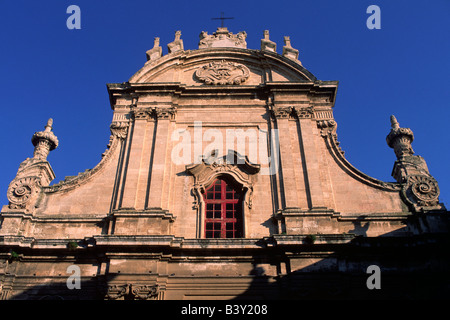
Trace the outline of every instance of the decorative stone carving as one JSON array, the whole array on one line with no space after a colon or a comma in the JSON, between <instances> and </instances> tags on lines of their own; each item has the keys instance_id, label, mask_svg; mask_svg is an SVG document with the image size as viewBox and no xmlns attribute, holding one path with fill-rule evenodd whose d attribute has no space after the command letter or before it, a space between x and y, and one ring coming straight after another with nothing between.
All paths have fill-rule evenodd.
<instances>
[{"instance_id":1,"label":"decorative stone carving","mask_svg":"<svg viewBox=\"0 0 450 320\"><path fill-rule=\"evenodd\" d=\"M156 296L157 296L158 292L158 286L156 285L152 286L146 285L143 285L139 286L132 286L131 288L131 292L133 296L134 296L136 300L147 300L151 299Z\"/></svg>"},{"instance_id":2,"label":"decorative stone carving","mask_svg":"<svg viewBox=\"0 0 450 320\"><path fill-rule=\"evenodd\" d=\"M321 129L320 134L321 132L321 136L325 137L329 135L329 134L337 136L336 134L337 128L337 124L335 120L318 120L317 123L318 128Z\"/></svg>"},{"instance_id":3,"label":"decorative stone carving","mask_svg":"<svg viewBox=\"0 0 450 320\"><path fill-rule=\"evenodd\" d=\"M438 205L438 197L440 193L437 181L433 177L426 175L409 175L405 185L402 191L405 197L409 199L412 202L416 202L418 206L426 206L426 207Z\"/></svg>"},{"instance_id":4,"label":"decorative stone carving","mask_svg":"<svg viewBox=\"0 0 450 320\"><path fill-rule=\"evenodd\" d=\"M228 47L247 48L247 44L245 40L246 40L247 34L244 30L236 34L230 33L226 27L218 27L216 32L211 35L204 31L201 32L200 37L199 45L199 49L205 48L218 47Z\"/></svg>"},{"instance_id":5,"label":"decorative stone carving","mask_svg":"<svg viewBox=\"0 0 450 320\"><path fill-rule=\"evenodd\" d=\"M248 68L244 65L226 61L222 60L220 61L214 61L198 69L195 73L195 75L199 80L204 82L209 85L238 85L244 82L249 78L250 72Z\"/></svg>"},{"instance_id":6,"label":"decorative stone carving","mask_svg":"<svg viewBox=\"0 0 450 320\"><path fill-rule=\"evenodd\" d=\"M129 291L130 285L128 284L124 284L126 285L114 285L108 286L107 292L105 298L105 299L110 300L118 300L126 295Z\"/></svg>"},{"instance_id":7,"label":"decorative stone carving","mask_svg":"<svg viewBox=\"0 0 450 320\"><path fill-rule=\"evenodd\" d=\"M122 285L109 285L105 297L106 300L148 300L153 299L157 296L158 292L158 285L149 286L151 285L143 285L126 284Z\"/></svg>"},{"instance_id":8,"label":"decorative stone carving","mask_svg":"<svg viewBox=\"0 0 450 320\"><path fill-rule=\"evenodd\" d=\"M151 108L134 108L132 113L134 121L135 120L148 120L152 117L153 113L153 109Z\"/></svg>"},{"instance_id":9,"label":"decorative stone carving","mask_svg":"<svg viewBox=\"0 0 450 320\"><path fill-rule=\"evenodd\" d=\"M430 175L425 161L422 157L415 155L411 145L414 138L413 133L410 128L401 128L396 118L392 115L390 118L391 122L391 130L386 139L388 145L393 148L397 158L393 168L392 175L398 182L402 184L402 198L415 212L433 210L445 210L444 206L440 204L438 198L440 193L437 181Z\"/></svg>"},{"instance_id":10,"label":"decorative stone carving","mask_svg":"<svg viewBox=\"0 0 450 320\"><path fill-rule=\"evenodd\" d=\"M396 155L398 159L402 158L402 157L415 154L410 144L413 142L414 138L413 132L408 128L401 128L394 115L391 115L390 119L391 121L391 130L386 139L388 145L393 148Z\"/></svg>"},{"instance_id":11,"label":"decorative stone carving","mask_svg":"<svg viewBox=\"0 0 450 320\"><path fill-rule=\"evenodd\" d=\"M24 209L27 203L36 198L40 190L40 180L36 177L27 177L16 180L16 179L12 181L7 191L7 197L9 201L9 207L12 209Z\"/></svg>"},{"instance_id":12,"label":"decorative stone carving","mask_svg":"<svg viewBox=\"0 0 450 320\"><path fill-rule=\"evenodd\" d=\"M294 110L295 113L299 119L310 118L310 119L314 117L314 111L312 106L308 107L299 108L301 107L295 107Z\"/></svg>"},{"instance_id":13,"label":"decorative stone carving","mask_svg":"<svg viewBox=\"0 0 450 320\"><path fill-rule=\"evenodd\" d=\"M162 55L162 48L160 45L160 39L159 37L155 37L154 40L154 47L146 52L146 56L148 61L153 61L159 59Z\"/></svg>"},{"instance_id":14,"label":"decorative stone carving","mask_svg":"<svg viewBox=\"0 0 450 320\"><path fill-rule=\"evenodd\" d=\"M113 137L114 136L120 139L124 139L127 135L128 130L128 126L129 126L128 122L118 121L114 121L116 122L112 122L110 126L110 130ZM111 141L110 142L108 145L108 149L110 147Z\"/></svg>"},{"instance_id":15,"label":"decorative stone carving","mask_svg":"<svg viewBox=\"0 0 450 320\"><path fill-rule=\"evenodd\" d=\"M317 126L320 130L320 135L326 139L330 139L336 148L339 153L344 157L345 153L339 145L340 145L340 143L337 139L337 124L335 120L331 119L327 120L318 120L317 122Z\"/></svg>"},{"instance_id":16,"label":"decorative stone carving","mask_svg":"<svg viewBox=\"0 0 450 320\"><path fill-rule=\"evenodd\" d=\"M149 108L138 108L134 109L133 114L134 121L135 120L145 120L149 121L151 119L163 119L174 120L176 115L176 111L177 111L176 107L151 107Z\"/></svg>"},{"instance_id":17,"label":"decorative stone carving","mask_svg":"<svg viewBox=\"0 0 450 320\"><path fill-rule=\"evenodd\" d=\"M202 157L201 162L197 164L186 165L186 171L194 176L193 194L195 199L194 204L194 208L200 210L203 199L202 195L208 186L220 175L227 175L237 182L245 192L245 197L244 201L250 210L252 206L253 185L256 178L256 174L260 171L260 165L249 163L248 158L240 155L235 151L229 150L227 155L218 158L215 151L209 157Z\"/></svg>"},{"instance_id":18,"label":"decorative stone carving","mask_svg":"<svg viewBox=\"0 0 450 320\"><path fill-rule=\"evenodd\" d=\"M184 50L183 40L181 40L181 31L176 31L175 36L175 40L167 45L169 54L170 53L173 53Z\"/></svg>"},{"instance_id":19,"label":"decorative stone carving","mask_svg":"<svg viewBox=\"0 0 450 320\"><path fill-rule=\"evenodd\" d=\"M283 48L283 52L282 55L292 60L301 64L299 60L298 59L299 51L296 49L292 48L290 38L289 36L285 36L284 38L284 42L285 44Z\"/></svg>"},{"instance_id":20,"label":"decorative stone carving","mask_svg":"<svg viewBox=\"0 0 450 320\"><path fill-rule=\"evenodd\" d=\"M167 120L175 120L176 112L177 111L176 107L155 107L153 110L157 119L160 120L166 119Z\"/></svg>"},{"instance_id":21,"label":"decorative stone carving","mask_svg":"<svg viewBox=\"0 0 450 320\"><path fill-rule=\"evenodd\" d=\"M37 199L42 187L48 185L55 177L50 165L46 159L50 151L55 149L59 144L57 137L53 134L52 129L53 120L49 119L44 131L36 132L32 137L32 142L35 147L33 158L28 158L21 163L15 178L10 184L7 191L7 197L9 201L9 208L14 209L23 209L27 212L31 212L36 204Z\"/></svg>"},{"instance_id":22,"label":"decorative stone carving","mask_svg":"<svg viewBox=\"0 0 450 320\"><path fill-rule=\"evenodd\" d=\"M34 158L41 160L46 160L47 157L50 151L55 149L58 145L58 140L51 130L52 130L53 119L50 118L48 121L44 131L36 132L32 137L32 142L35 147L34 154Z\"/></svg>"},{"instance_id":23,"label":"decorative stone carving","mask_svg":"<svg viewBox=\"0 0 450 320\"><path fill-rule=\"evenodd\" d=\"M270 40L269 37L269 30L265 30L264 33L264 37L265 38L261 39L261 50L263 51L267 51L276 53L276 43Z\"/></svg>"},{"instance_id":24,"label":"decorative stone carving","mask_svg":"<svg viewBox=\"0 0 450 320\"><path fill-rule=\"evenodd\" d=\"M291 117L293 109L292 107L276 107L272 106L271 111L272 115L277 119L287 119Z\"/></svg>"}]
</instances>

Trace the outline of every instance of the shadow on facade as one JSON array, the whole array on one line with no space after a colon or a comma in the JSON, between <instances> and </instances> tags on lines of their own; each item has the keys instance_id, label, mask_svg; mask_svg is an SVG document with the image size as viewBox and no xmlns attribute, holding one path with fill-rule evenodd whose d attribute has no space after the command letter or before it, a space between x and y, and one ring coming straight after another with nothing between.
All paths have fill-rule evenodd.
<instances>
[{"instance_id":1,"label":"shadow on facade","mask_svg":"<svg viewBox=\"0 0 450 320\"><path fill-rule=\"evenodd\" d=\"M12 295L7 298L9 300L104 300L107 293L107 282L100 278L92 278L94 279L80 281L80 289L69 289L65 281L52 282L50 283L36 285L31 288L26 290L21 293L16 295Z\"/></svg>"},{"instance_id":2,"label":"shadow on facade","mask_svg":"<svg viewBox=\"0 0 450 320\"><path fill-rule=\"evenodd\" d=\"M425 235L409 237L397 237L394 231L393 235L386 234L381 237L371 238L360 236L350 243L335 251L325 259L314 259L310 265L299 268L295 268L288 265L285 273L275 277L265 276L265 270L261 265L265 262L255 263L250 275L254 278L247 290L236 298L236 300L305 300L327 299L331 300L392 299L426 299L441 300L450 298L450 253L448 249L450 245L450 237L448 233L429 236ZM306 246L290 254L297 255L314 256L321 252L327 252L326 244L318 250L321 245ZM373 264L380 268L379 278L380 288L369 289L368 282L373 283L373 273L367 268Z\"/></svg>"},{"instance_id":3,"label":"shadow on facade","mask_svg":"<svg viewBox=\"0 0 450 320\"><path fill-rule=\"evenodd\" d=\"M361 235L346 244L327 243L305 243L301 245L284 248L276 246L253 256L253 267L247 276L251 278L250 284L246 290L233 299L237 300L260 300L371 299L450 299L450 250L450 234L446 232L415 235L409 235L407 231L408 227L377 237L366 237L368 223L355 222L355 231ZM104 300L108 292L108 286L117 276L108 272L105 276L92 276L91 280L81 280L81 290L74 289L69 290L65 281L60 278L51 283L39 284L16 295L6 296L7 300ZM369 289L366 282L373 275L366 270L371 264L380 267L380 289ZM30 277L26 279L14 279L13 287L20 288L20 283L38 283L38 278ZM277 276L268 276L264 267L269 265L276 270ZM133 300L133 296L126 295L121 298ZM7 286L3 282L3 290ZM293 264L302 262L297 266Z\"/></svg>"}]
</instances>

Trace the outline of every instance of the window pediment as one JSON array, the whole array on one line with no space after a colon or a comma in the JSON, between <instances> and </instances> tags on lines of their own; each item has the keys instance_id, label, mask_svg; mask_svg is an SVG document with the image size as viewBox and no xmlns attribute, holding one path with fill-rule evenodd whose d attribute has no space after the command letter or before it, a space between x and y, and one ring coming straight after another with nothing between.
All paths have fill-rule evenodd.
<instances>
[{"instance_id":1,"label":"window pediment","mask_svg":"<svg viewBox=\"0 0 450 320\"><path fill-rule=\"evenodd\" d=\"M246 187L251 187L253 184L255 175L260 171L260 165L251 163L246 156L241 156L237 151L229 150L228 154L221 157L217 157L213 154L207 157L203 156L201 159L200 163L187 165L185 170L194 176L194 185L203 187L208 185L218 176L225 173L231 176L240 184Z\"/></svg>"}]
</instances>

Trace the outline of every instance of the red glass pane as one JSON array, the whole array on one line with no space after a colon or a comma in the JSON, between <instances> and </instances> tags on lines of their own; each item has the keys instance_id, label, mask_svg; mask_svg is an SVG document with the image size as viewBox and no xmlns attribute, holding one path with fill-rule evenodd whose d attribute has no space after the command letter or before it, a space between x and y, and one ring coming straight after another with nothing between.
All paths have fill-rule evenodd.
<instances>
[{"instance_id":1,"label":"red glass pane","mask_svg":"<svg viewBox=\"0 0 450 320\"><path fill-rule=\"evenodd\" d=\"M205 222L205 238L235 238L243 236L243 229L241 207L242 209L241 194L223 179L218 179L205 191L204 200L206 205Z\"/></svg>"}]
</instances>

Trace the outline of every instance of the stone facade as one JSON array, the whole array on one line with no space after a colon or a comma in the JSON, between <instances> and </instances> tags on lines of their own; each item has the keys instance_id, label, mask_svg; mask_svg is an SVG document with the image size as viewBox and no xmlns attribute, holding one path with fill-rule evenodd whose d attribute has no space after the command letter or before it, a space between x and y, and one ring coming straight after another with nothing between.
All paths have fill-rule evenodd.
<instances>
[{"instance_id":1,"label":"stone facade","mask_svg":"<svg viewBox=\"0 0 450 320\"><path fill-rule=\"evenodd\" d=\"M110 141L101 161L93 168L56 184L49 185L55 177L46 155L59 144L50 119L44 130L33 135L34 155L23 162L8 189L8 203L1 210L0 247L0 298L5 299L188 299L348 297L361 297L376 294L366 288L366 267L374 264L380 266L386 285L380 292L390 297L448 295L448 283L435 282L448 268L448 256L442 249L448 242L448 212L439 201L439 185L430 174L423 158L414 154L411 146L413 135L410 129L400 127L395 117L391 117L392 128L386 139L397 156L392 175L397 182L383 182L360 172L347 161L337 139L337 124L332 114L338 82L317 80L299 61L299 51L292 48L290 38L286 36L282 55L276 53L276 45L265 30L260 50L247 49L246 32L233 33L219 27L213 35L201 32L198 50L185 50L179 30L168 45L169 53L163 57L158 37L147 54L147 63L125 83L107 84L113 114ZM207 203L205 193L216 179L226 179L242 197L237 203L243 223L242 238L206 238ZM77 265L81 271L81 289L67 289L68 266Z\"/></svg>"}]
</instances>

